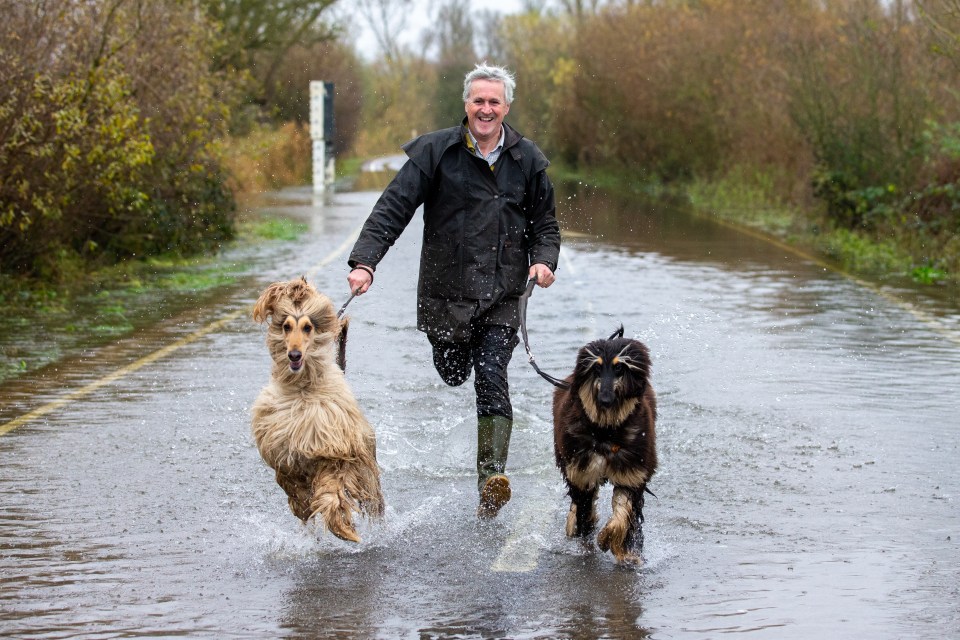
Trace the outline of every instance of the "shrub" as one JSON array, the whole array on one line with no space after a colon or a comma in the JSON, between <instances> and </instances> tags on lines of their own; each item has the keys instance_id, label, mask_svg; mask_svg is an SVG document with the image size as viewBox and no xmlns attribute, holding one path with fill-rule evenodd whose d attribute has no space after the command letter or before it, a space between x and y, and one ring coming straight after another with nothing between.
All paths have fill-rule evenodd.
<instances>
[{"instance_id":1,"label":"shrub","mask_svg":"<svg viewBox=\"0 0 960 640\"><path fill-rule=\"evenodd\" d=\"M68 0L52 0L37 12L31 3L4 3L6 20L0 32L0 271L52 278L64 275L60 265L82 261L103 262L170 251L185 254L215 248L233 233L233 202L224 185L216 141L223 132L230 93L228 79L208 72L211 29L180 1L168 0L146 3L117 0L85 3Z\"/></svg>"}]
</instances>

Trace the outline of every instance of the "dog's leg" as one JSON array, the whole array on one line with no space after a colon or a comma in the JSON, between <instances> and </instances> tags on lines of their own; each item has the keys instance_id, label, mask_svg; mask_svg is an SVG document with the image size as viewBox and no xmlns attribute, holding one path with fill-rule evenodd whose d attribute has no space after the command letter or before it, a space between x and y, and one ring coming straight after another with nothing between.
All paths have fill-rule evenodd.
<instances>
[{"instance_id":1,"label":"dog's leg","mask_svg":"<svg viewBox=\"0 0 960 640\"><path fill-rule=\"evenodd\" d=\"M642 547L642 531L638 537L636 532L640 531L640 518L642 513L643 495L643 489L615 486L613 491L612 506L613 512L609 520L598 534L597 541L599 547L604 551L610 551L619 563L638 564L642 561L634 549L634 543L638 539Z\"/></svg>"},{"instance_id":2,"label":"dog's leg","mask_svg":"<svg viewBox=\"0 0 960 640\"><path fill-rule=\"evenodd\" d=\"M566 523L566 536L571 537L585 537L591 534L595 527L598 520L595 507L598 491L598 487L582 489L574 485L568 481L568 493L571 499L571 504Z\"/></svg>"},{"instance_id":3,"label":"dog's leg","mask_svg":"<svg viewBox=\"0 0 960 640\"><path fill-rule=\"evenodd\" d=\"M384 509L384 500L381 489L379 473L374 453L367 461L362 456L357 461L343 462L341 468L343 488L353 504L369 517L374 518L382 517Z\"/></svg>"},{"instance_id":4,"label":"dog's leg","mask_svg":"<svg viewBox=\"0 0 960 640\"><path fill-rule=\"evenodd\" d=\"M288 496L289 507L295 516L305 523L308 521L312 513L311 508L312 495L309 476L303 475L295 475L277 471L276 474L276 480L278 484L285 492Z\"/></svg>"},{"instance_id":5,"label":"dog's leg","mask_svg":"<svg viewBox=\"0 0 960 640\"><path fill-rule=\"evenodd\" d=\"M314 477L312 485L313 495L311 502L311 516L319 516L323 521L327 529L334 535L344 540L354 542L360 542L360 538L355 529L352 516L354 511L359 511L359 507L356 503L347 493L341 479L342 471L337 463L321 463Z\"/></svg>"}]
</instances>

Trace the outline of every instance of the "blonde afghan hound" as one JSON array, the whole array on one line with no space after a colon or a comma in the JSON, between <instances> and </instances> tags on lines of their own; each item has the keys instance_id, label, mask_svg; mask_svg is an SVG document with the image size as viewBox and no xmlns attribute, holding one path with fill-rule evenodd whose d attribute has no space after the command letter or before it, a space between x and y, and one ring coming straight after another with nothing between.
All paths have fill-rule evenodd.
<instances>
[{"instance_id":1,"label":"blonde afghan hound","mask_svg":"<svg viewBox=\"0 0 960 640\"><path fill-rule=\"evenodd\" d=\"M277 484L288 494L290 510L305 523L316 516L332 534L344 540L360 542L354 523L354 514L362 514L375 519L383 515L384 503L381 490L374 431L363 415L343 375L343 357L348 321L338 319L331 300L302 279L273 283L261 294L253 309L253 320L259 323L268 322L266 343L273 361L270 383L260 393L252 409L252 432L262 458L276 473Z\"/></svg>"}]
</instances>

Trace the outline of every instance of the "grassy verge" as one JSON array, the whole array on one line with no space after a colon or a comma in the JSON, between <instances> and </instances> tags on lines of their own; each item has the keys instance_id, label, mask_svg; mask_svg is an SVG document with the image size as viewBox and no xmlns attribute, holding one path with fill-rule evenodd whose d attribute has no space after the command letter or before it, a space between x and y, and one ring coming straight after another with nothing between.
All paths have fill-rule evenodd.
<instances>
[{"instance_id":1,"label":"grassy verge","mask_svg":"<svg viewBox=\"0 0 960 640\"><path fill-rule=\"evenodd\" d=\"M253 218L239 224L237 239L219 255L187 259L174 256L160 256L141 261L132 261L80 275L68 282L46 283L5 277L0 279L0 383L50 364L78 350L99 346L133 333L139 328L149 326L190 301L215 295L219 291L237 284L247 274L242 260L233 260L228 257L232 252L255 252L259 245L274 242L284 243L297 238L308 229L305 224L280 218Z\"/></svg>"},{"instance_id":2,"label":"grassy verge","mask_svg":"<svg viewBox=\"0 0 960 640\"><path fill-rule=\"evenodd\" d=\"M718 180L695 180L685 187L685 192L696 211L720 218L727 222L757 230L805 250L818 254L845 271L876 279L909 278L920 284L948 283L957 284L957 274L948 275L945 271L929 267L926 258L917 255L914 248L924 240L905 233L879 238L832 225L814 202L807 207L794 205L777 196L773 180L764 174L735 171Z\"/></svg>"}]
</instances>

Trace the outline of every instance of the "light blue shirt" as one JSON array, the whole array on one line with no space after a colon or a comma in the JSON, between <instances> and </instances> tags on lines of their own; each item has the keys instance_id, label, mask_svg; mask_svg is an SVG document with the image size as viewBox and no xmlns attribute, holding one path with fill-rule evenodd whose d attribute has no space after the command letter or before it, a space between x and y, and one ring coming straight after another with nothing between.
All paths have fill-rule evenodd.
<instances>
[{"instance_id":1,"label":"light blue shirt","mask_svg":"<svg viewBox=\"0 0 960 640\"><path fill-rule=\"evenodd\" d=\"M501 125L501 134L498 143L490 153L485 156L481 152L477 141L468 127L466 129L472 145L472 150L475 155L485 160L492 168L502 153L505 137L505 132L503 127Z\"/></svg>"}]
</instances>

